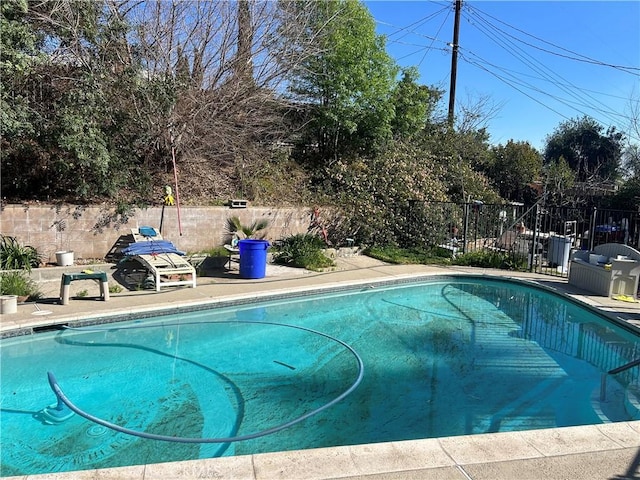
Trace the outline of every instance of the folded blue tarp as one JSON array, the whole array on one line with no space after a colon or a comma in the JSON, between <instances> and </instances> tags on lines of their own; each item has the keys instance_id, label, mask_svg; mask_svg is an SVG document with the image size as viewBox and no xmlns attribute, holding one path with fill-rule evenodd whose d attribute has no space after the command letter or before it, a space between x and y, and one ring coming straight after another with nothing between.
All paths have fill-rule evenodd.
<instances>
[{"instance_id":1,"label":"folded blue tarp","mask_svg":"<svg viewBox=\"0 0 640 480\"><path fill-rule=\"evenodd\" d=\"M156 228L145 226L143 226L138 228L138 233L143 236L146 237L154 237L159 235L159 233L154 229Z\"/></svg>"},{"instance_id":2,"label":"folded blue tarp","mask_svg":"<svg viewBox=\"0 0 640 480\"><path fill-rule=\"evenodd\" d=\"M166 253L174 253L180 255L185 255L185 252L179 251L171 241L165 240L152 240L148 241L142 241L133 243L121 251L123 254L128 256L137 255L150 255Z\"/></svg>"}]
</instances>

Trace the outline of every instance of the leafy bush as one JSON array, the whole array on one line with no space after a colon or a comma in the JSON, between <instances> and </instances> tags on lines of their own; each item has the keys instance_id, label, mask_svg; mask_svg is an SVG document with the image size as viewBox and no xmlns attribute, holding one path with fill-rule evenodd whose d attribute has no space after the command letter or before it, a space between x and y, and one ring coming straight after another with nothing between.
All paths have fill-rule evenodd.
<instances>
[{"instance_id":1,"label":"leafy bush","mask_svg":"<svg viewBox=\"0 0 640 480\"><path fill-rule=\"evenodd\" d=\"M281 245L278 246L273 256L274 263L312 270L317 270L329 267L334 266L334 262L323 253L323 249L325 245L322 239L314 235L308 234L297 234L283 240Z\"/></svg>"},{"instance_id":2,"label":"leafy bush","mask_svg":"<svg viewBox=\"0 0 640 480\"><path fill-rule=\"evenodd\" d=\"M31 269L39 266L41 262L41 256L35 248L30 246L24 246L19 243L15 237L2 235L0 242L0 268L3 270L11 270L13 269L30 271Z\"/></svg>"},{"instance_id":3,"label":"leafy bush","mask_svg":"<svg viewBox=\"0 0 640 480\"><path fill-rule=\"evenodd\" d=\"M414 217L413 201L447 201L446 192L441 180L444 167L438 164L434 157L407 146L398 146L382 153L374 158L355 158L341 159L324 172L333 193L329 196L343 211L344 216L350 219L357 233L356 240L359 245L408 245L408 239L415 244L424 240L418 234L424 230Z\"/></svg>"},{"instance_id":4,"label":"leafy bush","mask_svg":"<svg viewBox=\"0 0 640 480\"><path fill-rule=\"evenodd\" d=\"M503 252L485 251L480 250L461 255L453 260L455 265L512 270L524 270L527 266L527 258L521 255L515 255Z\"/></svg>"},{"instance_id":5,"label":"leafy bush","mask_svg":"<svg viewBox=\"0 0 640 480\"><path fill-rule=\"evenodd\" d=\"M20 271L13 271L0 273L0 295L10 295L25 296L32 300L40 298L42 294L38 289L35 283L24 270Z\"/></svg>"}]
</instances>

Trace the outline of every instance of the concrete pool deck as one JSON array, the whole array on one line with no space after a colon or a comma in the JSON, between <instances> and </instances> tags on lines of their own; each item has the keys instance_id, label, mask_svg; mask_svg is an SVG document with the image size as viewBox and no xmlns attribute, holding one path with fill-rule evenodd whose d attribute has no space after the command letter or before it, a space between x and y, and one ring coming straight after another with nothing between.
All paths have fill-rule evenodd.
<instances>
[{"instance_id":1,"label":"concrete pool deck","mask_svg":"<svg viewBox=\"0 0 640 480\"><path fill-rule=\"evenodd\" d=\"M274 479L338 479L379 480L432 478L469 480L502 479L640 479L640 420L597 425L450 437L272 453L106 469L7 478L53 479L190 479L194 478L267 480ZM533 274L469 268L410 265L390 265L365 257L356 256L337 259L338 266L332 271L319 273L268 265L266 278L257 280L240 280L237 271L223 272L214 277L199 277L197 288L169 288L159 293L151 291L126 291L112 295L107 303L91 297L72 298L68 305L60 305L57 300L62 272L70 270L62 267L46 269L51 280L40 283L45 297L36 304L20 304L16 314L3 315L0 325L0 333L4 335L21 328L40 328L94 316L129 313L265 295L276 292L291 292L428 275L475 274L528 280L569 295L624 321L640 327L640 304L620 302L603 297L591 296L570 287L564 278ZM88 295L97 294L98 288L92 281L72 285L72 294L86 288ZM76 272L86 268L109 271L110 265L74 267Z\"/></svg>"}]
</instances>

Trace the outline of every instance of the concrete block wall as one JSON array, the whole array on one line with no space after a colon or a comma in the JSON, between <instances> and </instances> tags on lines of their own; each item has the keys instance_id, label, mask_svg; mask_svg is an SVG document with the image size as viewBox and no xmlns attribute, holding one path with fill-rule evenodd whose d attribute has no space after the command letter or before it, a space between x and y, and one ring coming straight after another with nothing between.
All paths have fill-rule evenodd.
<instances>
[{"instance_id":1,"label":"concrete block wall","mask_svg":"<svg viewBox=\"0 0 640 480\"><path fill-rule=\"evenodd\" d=\"M227 207L180 207L181 236L179 225L177 207L165 207L163 215L163 207L152 207L144 209L137 209L125 224L107 222L114 210L108 207L95 206L87 207L72 205L4 205L0 213L0 234L16 237L21 244L34 246L43 256L45 261L55 262L55 251L74 250L76 259L103 259L121 237L129 234L131 228L142 226L152 226L159 229L162 218L162 233L164 238L170 240L180 249L191 253L222 245L227 241L226 230L227 219L232 216L238 217L243 225L249 225L257 220L266 219L269 223L266 233L266 239L271 241L307 231L310 224L311 208L251 207L234 209Z\"/></svg>"}]
</instances>

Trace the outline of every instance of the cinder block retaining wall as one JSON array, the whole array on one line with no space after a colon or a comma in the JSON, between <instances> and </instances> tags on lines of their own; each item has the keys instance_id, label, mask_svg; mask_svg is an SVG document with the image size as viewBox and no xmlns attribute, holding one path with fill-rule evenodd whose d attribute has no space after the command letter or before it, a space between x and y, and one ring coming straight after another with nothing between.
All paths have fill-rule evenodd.
<instances>
[{"instance_id":1,"label":"cinder block retaining wall","mask_svg":"<svg viewBox=\"0 0 640 480\"><path fill-rule=\"evenodd\" d=\"M113 209L96 206L92 207L41 205L5 205L0 214L0 233L16 237L21 244L34 246L43 256L45 261L55 262L55 251L73 250L76 258L102 259L111 251L121 237L130 234L130 229L140 226L151 226L159 228L162 215L162 206L136 210L125 224L107 221L113 213ZM252 207L237 209L226 207L180 207L181 236L178 221L177 207L165 207L162 222L162 236L173 242L179 249L189 252L195 252L224 244L229 239L225 234L227 219L232 216L239 217L243 225L251 225L255 220L267 219L270 225L266 230L266 239L271 241L299 233L307 232L310 224L311 208Z\"/></svg>"}]
</instances>

